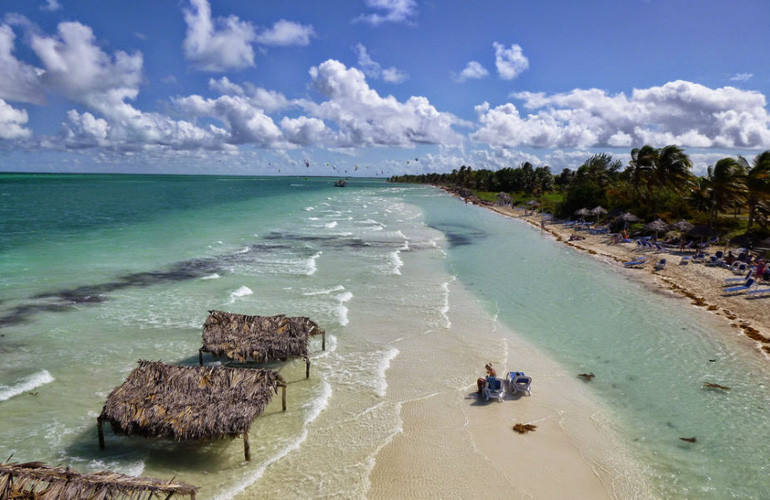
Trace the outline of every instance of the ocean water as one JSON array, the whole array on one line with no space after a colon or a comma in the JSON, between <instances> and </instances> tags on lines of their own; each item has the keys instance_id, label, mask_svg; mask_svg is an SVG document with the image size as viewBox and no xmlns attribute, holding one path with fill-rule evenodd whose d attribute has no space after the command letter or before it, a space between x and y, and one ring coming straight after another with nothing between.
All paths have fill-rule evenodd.
<instances>
[{"instance_id":1,"label":"ocean water","mask_svg":"<svg viewBox=\"0 0 770 500\"><path fill-rule=\"evenodd\" d=\"M430 187L391 185L379 180L351 179L345 189L333 188L333 179L150 176L4 175L0 181L0 457L69 465L83 472L107 468L125 473L183 480L201 486L200 498L279 497L283 498L366 497L378 452L400 431L403 397L388 390L392 364L405 355L405 339L437 331L463 342L467 314L507 345L528 341L570 373L593 372L597 376L588 386L605 413L601 421L619 435L655 495L661 498L769 498L770 376L767 360L733 329L683 301L650 290L614 268L555 242L526 224L465 204ZM143 359L196 365L201 329L209 308L241 313L307 315L327 330L327 351L313 340L311 379L305 379L301 360L275 366L288 382L288 411L273 402L251 428L252 462L244 462L241 440L181 443L106 435L106 451L98 451L95 421L108 394ZM444 372L441 383L461 392L475 381ZM487 352L467 341L469 366L485 362ZM703 389L706 381L732 387L728 392ZM697 444L679 440L696 435Z\"/></svg>"}]
</instances>

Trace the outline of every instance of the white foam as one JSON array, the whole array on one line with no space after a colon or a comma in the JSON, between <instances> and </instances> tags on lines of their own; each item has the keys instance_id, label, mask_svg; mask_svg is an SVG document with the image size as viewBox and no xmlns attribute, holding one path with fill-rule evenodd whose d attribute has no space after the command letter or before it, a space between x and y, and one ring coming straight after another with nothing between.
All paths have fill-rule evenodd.
<instances>
[{"instance_id":1,"label":"white foam","mask_svg":"<svg viewBox=\"0 0 770 500\"><path fill-rule=\"evenodd\" d=\"M308 217L308 220L313 221L321 220L320 219L320 217Z\"/></svg>"},{"instance_id":2,"label":"white foam","mask_svg":"<svg viewBox=\"0 0 770 500\"><path fill-rule=\"evenodd\" d=\"M230 294L231 299L229 303L234 303L238 298L249 295L253 294L253 291L249 288L245 286L241 286L240 288Z\"/></svg>"},{"instance_id":3,"label":"white foam","mask_svg":"<svg viewBox=\"0 0 770 500\"><path fill-rule=\"evenodd\" d=\"M317 262L318 258L322 255L322 252L318 252L310 257L306 262L306 275L311 276L317 271Z\"/></svg>"},{"instance_id":4,"label":"white foam","mask_svg":"<svg viewBox=\"0 0 770 500\"><path fill-rule=\"evenodd\" d=\"M378 377L377 382L377 387L376 391L378 396L384 397L387 391L388 386L386 377L386 373L390 366L391 362L400 352L399 350L394 347L385 353L385 355L378 365L377 370Z\"/></svg>"},{"instance_id":5,"label":"white foam","mask_svg":"<svg viewBox=\"0 0 770 500\"><path fill-rule=\"evenodd\" d=\"M324 223L324 227L330 229L334 228L338 225L337 221L333 221L325 224Z\"/></svg>"},{"instance_id":6,"label":"white foam","mask_svg":"<svg viewBox=\"0 0 770 500\"><path fill-rule=\"evenodd\" d=\"M308 292L304 292L303 295L308 296L323 295L327 295L334 292L345 290L345 287L342 285L336 285L338 286L328 289L324 289L313 291Z\"/></svg>"},{"instance_id":7,"label":"white foam","mask_svg":"<svg viewBox=\"0 0 770 500\"><path fill-rule=\"evenodd\" d=\"M0 401L4 401L23 393L30 391L54 381L56 379L46 370L42 370L27 377L21 379L15 384L10 386L0 385Z\"/></svg>"},{"instance_id":8,"label":"white foam","mask_svg":"<svg viewBox=\"0 0 770 500\"><path fill-rule=\"evenodd\" d=\"M450 310L450 306L449 299L450 294L449 287L450 283L456 279L454 276L451 281L444 282L441 287L444 292L444 302L440 310L440 312L445 321L444 327L448 329L451 328L452 324L449 318L448 314Z\"/></svg>"},{"instance_id":9,"label":"white foam","mask_svg":"<svg viewBox=\"0 0 770 500\"><path fill-rule=\"evenodd\" d=\"M305 207L305 211L311 211L315 209L315 207L309 206L310 207Z\"/></svg>"},{"instance_id":10,"label":"white foam","mask_svg":"<svg viewBox=\"0 0 770 500\"><path fill-rule=\"evenodd\" d=\"M348 314L348 308L344 305L353 298L353 294L350 292L345 292L336 296L336 297L339 302L338 306L336 310L339 322L341 326L345 326L349 323Z\"/></svg>"},{"instance_id":11,"label":"white foam","mask_svg":"<svg viewBox=\"0 0 770 500\"><path fill-rule=\"evenodd\" d=\"M222 277L217 273L214 273L200 278L200 279L205 280L218 279Z\"/></svg>"},{"instance_id":12,"label":"white foam","mask_svg":"<svg viewBox=\"0 0 770 500\"><path fill-rule=\"evenodd\" d=\"M247 246L242 249L236 252L236 253L241 254L248 253L250 250L251 249Z\"/></svg>"},{"instance_id":13,"label":"white foam","mask_svg":"<svg viewBox=\"0 0 770 500\"><path fill-rule=\"evenodd\" d=\"M404 264L400 257L400 251L396 250L390 254L389 258L392 265L390 272L390 274L401 275L400 269Z\"/></svg>"},{"instance_id":14,"label":"white foam","mask_svg":"<svg viewBox=\"0 0 770 500\"><path fill-rule=\"evenodd\" d=\"M265 461L254 471L246 476L241 482L219 493L215 498L218 500L230 499L246 490L250 486L256 483L264 474L267 468L274 463L283 458L293 451L297 450L306 439L309 434L308 425L316 419L328 405L332 395L332 390L331 386L328 382L324 381L322 387L321 394L313 401L302 408L310 408L301 433L298 437Z\"/></svg>"}]
</instances>

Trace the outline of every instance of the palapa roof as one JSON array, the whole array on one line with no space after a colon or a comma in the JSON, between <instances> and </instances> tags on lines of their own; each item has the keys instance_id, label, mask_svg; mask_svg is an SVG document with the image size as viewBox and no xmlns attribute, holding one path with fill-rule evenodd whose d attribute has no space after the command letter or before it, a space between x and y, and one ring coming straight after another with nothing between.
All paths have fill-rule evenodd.
<instances>
[{"instance_id":1,"label":"palapa roof","mask_svg":"<svg viewBox=\"0 0 770 500\"><path fill-rule=\"evenodd\" d=\"M279 386L285 386L285 381L277 372L270 370L237 369L220 366L184 366L168 365L161 362L139 361L139 366L130 373L123 384L113 390L108 398L98 419L109 422L115 433L153 437L166 437L178 440L214 438L229 436L233 437L248 431L254 418L262 413Z\"/></svg>"},{"instance_id":2,"label":"palapa roof","mask_svg":"<svg viewBox=\"0 0 770 500\"><path fill-rule=\"evenodd\" d=\"M188 495L194 498L198 488L181 482L167 481L144 477L133 477L109 471L101 471L90 474L82 474L65 467L52 467L40 462L18 463L0 463L0 499L10 498L43 500L68 499L80 499L87 500L123 498L139 499L168 498L175 494Z\"/></svg>"},{"instance_id":3,"label":"palapa roof","mask_svg":"<svg viewBox=\"0 0 770 500\"><path fill-rule=\"evenodd\" d=\"M306 317L288 317L284 315L270 316L255 316L235 314L219 311L211 311L203 326L203 351L210 352L216 356L224 356L240 362L252 361L262 363L295 357L308 358L308 336L326 333L315 322Z\"/></svg>"}]
</instances>

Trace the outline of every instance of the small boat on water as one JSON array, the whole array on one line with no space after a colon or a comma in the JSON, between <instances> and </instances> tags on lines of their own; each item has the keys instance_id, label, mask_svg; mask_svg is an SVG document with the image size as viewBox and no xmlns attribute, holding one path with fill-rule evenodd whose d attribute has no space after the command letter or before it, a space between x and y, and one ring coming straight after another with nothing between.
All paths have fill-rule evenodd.
<instances>
[{"instance_id":1,"label":"small boat on water","mask_svg":"<svg viewBox=\"0 0 770 500\"><path fill-rule=\"evenodd\" d=\"M340 180L335 181L334 186L337 187L346 187L347 183L346 180L342 179L338 179Z\"/></svg>"}]
</instances>

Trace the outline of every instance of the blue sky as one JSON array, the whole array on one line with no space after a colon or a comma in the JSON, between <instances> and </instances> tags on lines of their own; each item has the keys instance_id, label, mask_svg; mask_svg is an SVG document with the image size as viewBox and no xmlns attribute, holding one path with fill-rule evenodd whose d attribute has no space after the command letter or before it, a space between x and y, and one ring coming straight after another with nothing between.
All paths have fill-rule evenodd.
<instances>
[{"instance_id":1,"label":"blue sky","mask_svg":"<svg viewBox=\"0 0 770 500\"><path fill-rule=\"evenodd\" d=\"M639 0L469 1L365 0L335 1L138 0L115 2L83 0L3 0L0 16L0 171L197 173L259 175L383 175L449 171L464 164L493 170L527 161L553 169L576 168L593 152L608 152L626 161L633 146L679 144L692 156L697 174L723 156L742 154L749 157L770 148L770 115L766 104L770 89L770 2L763 0Z\"/></svg>"}]
</instances>

